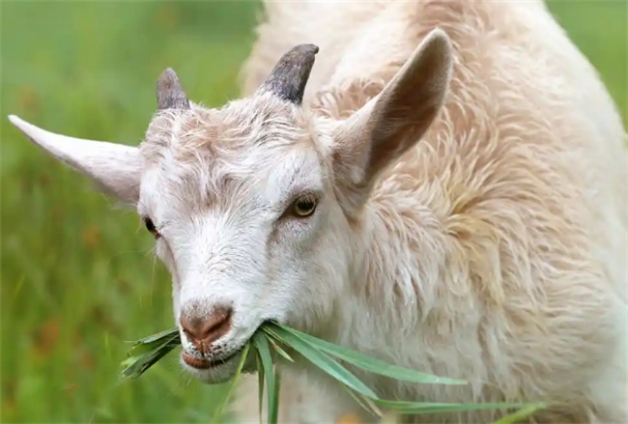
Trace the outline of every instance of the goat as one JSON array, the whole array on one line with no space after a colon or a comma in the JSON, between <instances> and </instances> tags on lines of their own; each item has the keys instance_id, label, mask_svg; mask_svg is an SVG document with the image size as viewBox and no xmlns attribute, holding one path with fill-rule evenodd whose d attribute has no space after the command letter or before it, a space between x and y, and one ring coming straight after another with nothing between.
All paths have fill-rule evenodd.
<instances>
[{"instance_id":1,"label":"goat","mask_svg":"<svg viewBox=\"0 0 628 424\"><path fill-rule=\"evenodd\" d=\"M556 402L528 422L595 423L628 423L626 385L627 251L626 133L615 106L593 67L571 42L541 2L446 2L422 0L415 2L267 2L254 47L243 67L242 97L214 110L190 102L175 72L169 68L158 78L156 112L139 147L75 138L45 131L11 115L11 122L48 153L95 181L104 190L135 209L155 238L156 252L172 274L174 316L182 337L181 365L203 383L218 383L232 377L242 348L261 323L271 319L397 365L470 382L465 386L419 386L355 372L381 396L391 399L461 402L542 400ZM353 410L365 421L374 419L321 375L299 363L283 366L280 419L284 422L330 422ZM488 422L504 412L475 411L403 417L408 422ZM240 421L257 421L257 384L247 380L234 407Z\"/></svg>"}]
</instances>

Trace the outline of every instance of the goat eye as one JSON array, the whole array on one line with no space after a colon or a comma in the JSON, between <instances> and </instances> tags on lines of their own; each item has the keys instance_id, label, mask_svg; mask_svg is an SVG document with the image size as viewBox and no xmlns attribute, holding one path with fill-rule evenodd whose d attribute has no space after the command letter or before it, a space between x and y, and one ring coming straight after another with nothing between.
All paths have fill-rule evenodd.
<instances>
[{"instance_id":1,"label":"goat eye","mask_svg":"<svg viewBox=\"0 0 628 424\"><path fill-rule=\"evenodd\" d=\"M159 234L153 222L150 218L144 218L144 221L147 229L155 238L159 237Z\"/></svg>"},{"instance_id":2,"label":"goat eye","mask_svg":"<svg viewBox=\"0 0 628 424\"><path fill-rule=\"evenodd\" d=\"M299 218L306 218L312 215L316 209L318 203L318 199L312 195L306 195L299 198L293 203L292 208L292 214Z\"/></svg>"}]
</instances>

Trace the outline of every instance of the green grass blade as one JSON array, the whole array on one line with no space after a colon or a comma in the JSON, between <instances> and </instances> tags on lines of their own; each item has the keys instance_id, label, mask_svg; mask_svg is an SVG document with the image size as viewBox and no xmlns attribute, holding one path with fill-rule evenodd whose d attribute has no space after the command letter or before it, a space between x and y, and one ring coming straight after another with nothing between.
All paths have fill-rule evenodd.
<instances>
[{"instance_id":1,"label":"green grass blade","mask_svg":"<svg viewBox=\"0 0 628 424\"><path fill-rule=\"evenodd\" d=\"M271 352L267 337L263 332L257 332L253 337L253 342L261 358L267 385L267 398L268 402L267 409L267 424L277 424L278 408L278 390L277 386L276 375L274 372Z\"/></svg>"},{"instance_id":2,"label":"green grass blade","mask_svg":"<svg viewBox=\"0 0 628 424\"><path fill-rule=\"evenodd\" d=\"M308 334L286 327L280 327L289 332L330 355L334 356L364 370L377 374L400 380L423 384L434 384L463 385L468 384L466 381L440 377L392 365L380 360L363 355L348 349L314 337Z\"/></svg>"},{"instance_id":3,"label":"green grass blade","mask_svg":"<svg viewBox=\"0 0 628 424\"><path fill-rule=\"evenodd\" d=\"M170 329L144 338L134 342L133 345L127 354L128 356L121 364L124 368L120 373L127 378L136 378L140 376L149 368L180 344L179 331Z\"/></svg>"},{"instance_id":4,"label":"green grass blade","mask_svg":"<svg viewBox=\"0 0 628 424\"><path fill-rule=\"evenodd\" d=\"M316 347L278 326L273 326L272 328L264 327L263 331L268 332L271 336L275 336L284 340L291 348L332 377L343 384L370 398L376 399L377 395L353 374L324 353L319 351Z\"/></svg>"},{"instance_id":5,"label":"green grass blade","mask_svg":"<svg viewBox=\"0 0 628 424\"><path fill-rule=\"evenodd\" d=\"M244 364L246 362L250 346L248 342L243 349L241 359L239 363L235 374L230 385L226 395L223 401L219 407L215 410L211 423L219 423L218 419L222 414L229 400L232 395L234 389L238 382L241 375Z\"/></svg>"},{"instance_id":6,"label":"green grass blade","mask_svg":"<svg viewBox=\"0 0 628 424\"><path fill-rule=\"evenodd\" d=\"M281 374L278 368L276 368L275 371L275 392L273 396L273 397L276 401L276 404L274 408L274 415L272 416L272 420L267 424L277 424L278 422L279 404L279 398L281 383Z\"/></svg>"},{"instance_id":7,"label":"green grass blade","mask_svg":"<svg viewBox=\"0 0 628 424\"><path fill-rule=\"evenodd\" d=\"M258 383L258 404L259 420L259 424L263 423L262 419L263 405L264 386L265 380L265 374L261 356L258 349L256 352L257 358Z\"/></svg>"},{"instance_id":8,"label":"green grass blade","mask_svg":"<svg viewBox=\"0 0 628 424\"><path fill-rule=\"evenodd\" d=\"M356 402L359 405L364 409L380 417L384 416L381 411L373 402L373 400L359 393L353 391L348 387L343 385L343 387Z\"/></svg>"},{"instance_id":9,"label":"green grass blade","mask_svg":"<svg viewBox=\"0 0 628 424\"><path fill-rule=\"evenodd\" d=\"M177 328L173 328L171 329L165 330L158 333L154 334L133 342L127 342L129 343L133 343L134 345L151 344L155 342L161 343L162 341L166 339L170 340L179 338L179 332Z\"/></svg>"},{"instance_id":10,"label":"green grass blade","mask_svg":"<svg viewBox=\"0 0 628 424\"><path fill-rule=\"evenodd\" d=\"M454 403L411 402L399 401L393 401L377 399L373 401L378 405L390 410L402 413L409 414L435 413L440 412L457 412L479 410L509 409L513 408L530 406L529 404L513 403L470 403L466 404Z\"/></svg>"},{"instance_id":11,"label":"green grass blade","mask_svg":"<svg viewBox=\"0 0 628 424\"><path fill-rule=\"evenodd\" d=\"M122 375L127 378L138 378L149 368L165 356L172 350L180 344L170 341L165 341L162 345L155 347L150 351L132 355L121 363L125 367L121 372Z\"/></svg>"},{"instance_id":12,"label":"green grass blade","mask_svg":"<svg viewBox=\"0 0 628 424\"><path fill-rule=\"evenodd\" d=\"M536 403L523 408L515 412L505 416L498 420L493 422L492 424L513 424L519 421L530 417L534 413L540 409L544 409L547 405L543 403Z\"/></svg>"},{"instance_id":13,"label":"green grass blade","mask_svg":"<svg viewBox=\"0 0 628 424\"><path fill-rule=\"evenodd\" d=\"M269 338L269 341L274 350L281 356L290 362L294 362L294 361L285 350L283 350L277 342L278 341L271 339L273 338Z\"/></svg>"}]
</instances>

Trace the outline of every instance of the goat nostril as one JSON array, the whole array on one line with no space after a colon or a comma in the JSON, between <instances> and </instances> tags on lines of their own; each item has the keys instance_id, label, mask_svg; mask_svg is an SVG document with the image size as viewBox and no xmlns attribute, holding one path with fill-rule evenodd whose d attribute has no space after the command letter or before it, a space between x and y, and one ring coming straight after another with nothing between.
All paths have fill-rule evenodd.
<instances>
[{"instance_id":1,"label":"goat nostril","mask_svg":"<svg viewBox=\"0 0 628 424\"><path fill-rule=\"evenodd\" d=\"M202 318L198 317L191 317L183 314L180 319L180 323L183 330L192 340L199 350L205 350L213 342L223 336L230 330L231 322L232 308L219 307L214 309L210 315Z\"/></svg>"},{"instance_id":2,"label":"goat nostril","mask_svg":"<svg viewBox=\"0 0 628 424\"><path fill-rule=\"evenodd\" d=\"M214 312L204 324L201 331L201 339L210 343L223 336L228 331L231 324L231 309L227 308L217 308Z\"/></svg>"},{"instance_id":3,"label":"goat nostril","mask_svg":"<svg viewBox=\"0 0 628 424\"><path fill-rule=\"evenodd\" d=\"M180 319L180 324L184 333L192 338L196 339L198 334L197 328L199 327L198 323L198 319L191 318L182 315Z\"/></svg>"}]
</instances>

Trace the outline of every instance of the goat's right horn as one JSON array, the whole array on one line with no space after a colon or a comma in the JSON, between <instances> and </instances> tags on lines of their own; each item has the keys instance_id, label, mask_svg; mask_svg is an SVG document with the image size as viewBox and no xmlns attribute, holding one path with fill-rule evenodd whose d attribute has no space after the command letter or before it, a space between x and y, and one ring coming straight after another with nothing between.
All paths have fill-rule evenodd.
<instances>
[{"instance_id":1,"label":"goat's right horn","mask_svg":"<svg viewBox=\"0 0 628 424\"><path fill-rule=\"evenodd\" d=\"M315 55L319 52L319 47L313 44L301 44L294 47L283 55L279 60L264 83L259 88L258 92L270 92L283 99L296 104L301 104L306 86L315 60Z\"/></svg>"},{"instance_id":2,"label":"goat's right horn","mask_svg":"<svg viewBox=\"0 0 628 424\"><path fill-rule=\"evenodd\" d=\"M190 109L190 103L181 85L178 77L172 68L168 68L159 76L157 83L157 101L159 110L174 108L175 109Z\"/></svg>"}]
</instances>

